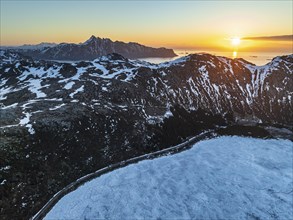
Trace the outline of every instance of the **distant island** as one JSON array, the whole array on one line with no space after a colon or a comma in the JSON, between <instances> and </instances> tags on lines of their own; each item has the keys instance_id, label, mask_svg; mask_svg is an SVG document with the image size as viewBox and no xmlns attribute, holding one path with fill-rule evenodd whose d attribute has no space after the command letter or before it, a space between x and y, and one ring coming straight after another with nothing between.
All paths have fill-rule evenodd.
<instances>
[{"instance_id":1,"label":"distant island","mask_svg":"<svg viewBox=\"0 0 293 220\"><path fill-rule=\"evenodd\" d=\"M120 41L113 41L108 38L102 38L96 37L92 35L89 39L82 43L77 44L71 43L62 43L58 44L50 43L42 43L35 45L27 45L11 47L2 47L2 49L11 50L16 51L24 55L29 56L35 59L54 60L68 60L72 61L93 60L98 57L106 55L112 53L116 53L120 54L125 57L130 59L134 59L152 57L174 57L178 55L172 49L162 48L155 48L142 45L137 43L131 42L127 43Z\"/></svg>"}]
</instances>

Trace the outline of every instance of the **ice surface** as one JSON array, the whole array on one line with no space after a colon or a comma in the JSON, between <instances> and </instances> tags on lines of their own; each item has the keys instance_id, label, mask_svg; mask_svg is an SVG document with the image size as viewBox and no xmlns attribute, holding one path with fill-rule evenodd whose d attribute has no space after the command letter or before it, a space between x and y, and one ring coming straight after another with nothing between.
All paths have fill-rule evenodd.
<instances>
[{"instance_id":1,"label":"ice surface","mask_svg":"<svg viewBox=\"0 0 293 220\"><path fill-rule=\"evenodd\" d=\"M264 140L251 138L233 137L221 137L196 143L191 149L174 155L139 162L103 175L81 186L76 190L63 197L47 215L44 219L186 219L292 219L292 142L287 140Z\"/></svg>"}]
</instances>

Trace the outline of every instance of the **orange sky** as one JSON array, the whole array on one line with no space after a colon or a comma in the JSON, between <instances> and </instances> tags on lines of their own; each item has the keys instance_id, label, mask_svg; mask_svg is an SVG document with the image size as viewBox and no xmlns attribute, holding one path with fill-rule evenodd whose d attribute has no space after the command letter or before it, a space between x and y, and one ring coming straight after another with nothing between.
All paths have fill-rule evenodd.
<instances>
[{"instance_id":1,"label":"orange sky","mask_svg":"<svg viewBox=\"0 0 293 220\"><path fill-rule=\"evenodd\" d=\"M68 1L11 1L1 1L1 24L0 41L1 45L10 45L33 44L44 42L72 42L77 43L85 41L92 35L128 42L136 42L150 46L158 47L162 46L177 49L186 49L231 51L235 49L243 51L257 51L292 52L292 40L287 41L273 40L244 40L235 48L231 43L230 39L237 36L241 38L263 36L292 35L293 31L292 15L293 1L182 1Z\"/></svg>"}]
</instances>

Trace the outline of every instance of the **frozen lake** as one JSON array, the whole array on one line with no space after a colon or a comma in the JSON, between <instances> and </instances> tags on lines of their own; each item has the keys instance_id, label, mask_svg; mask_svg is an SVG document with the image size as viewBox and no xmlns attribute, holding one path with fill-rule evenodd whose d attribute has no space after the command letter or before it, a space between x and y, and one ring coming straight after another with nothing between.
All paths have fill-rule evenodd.
<instances>
[{"instance_id":1,"label":"frozen lake","mask_svg":"<svg viewBox=\"0 0 293 220\"><path fill-rule=\"evenodd\" d=\"M44 219L259 219L293 219L292 209L293 201L292 183L293 143L287 140L267 140L238 137L222 137L198 142L190 149L177 154L144 161L124 167L103 175L86 183L62 198L47 215Z\"/></svg>"}]
</instances>

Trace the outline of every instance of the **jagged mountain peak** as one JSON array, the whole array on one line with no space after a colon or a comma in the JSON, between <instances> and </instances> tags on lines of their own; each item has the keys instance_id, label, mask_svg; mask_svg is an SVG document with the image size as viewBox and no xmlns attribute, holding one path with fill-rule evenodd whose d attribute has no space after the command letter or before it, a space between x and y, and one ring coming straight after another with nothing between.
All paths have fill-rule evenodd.
<instances>
[{"instance_id":1,"label":"jagged mountain peak","mask_svg":"<svg viewBox=\"0 0 293 220\"><path fill-rule=\"evenodd\" d=\"M56 45L52 45L44 47L44 45L38 47L38 49L22 50L21 52L26 55L33 57L34 59L53 60L57 60L86 61L93 60L100 56L104 56L111 53L117 53L122 55L127 58L133 59L147 57L173 57L177 56L172 49L160 48L154 48L146 46L136 43L127 43L119 41L114 42L108 38L100 38L93 35L83 43L76 44L72 43L63 43ZM18 51L18 48L10 48L10 49Z\"/></svg>"},{"instance_id":2,"label":"jagged mountain peak","mask_svg":"<svg viewBox=\"0 0 293 220\"><path fill-rule=\"evenodd\" d=\"M81 44L86 45L87 45L97 41L99 39L101 39L96 37L97 36L91 35L91 37Z\"/></svg>"},{"instance_id":3,"label":"jagged mountain peak","mask_svg":"<svg viewBox=\"0 0 293 220\"><path fill-rule=\"evenodd\" d=\"M97 39L97 37L93 35L91 35L91 37L87 40L93 40Z\"/></svg>"}]
</instances>

